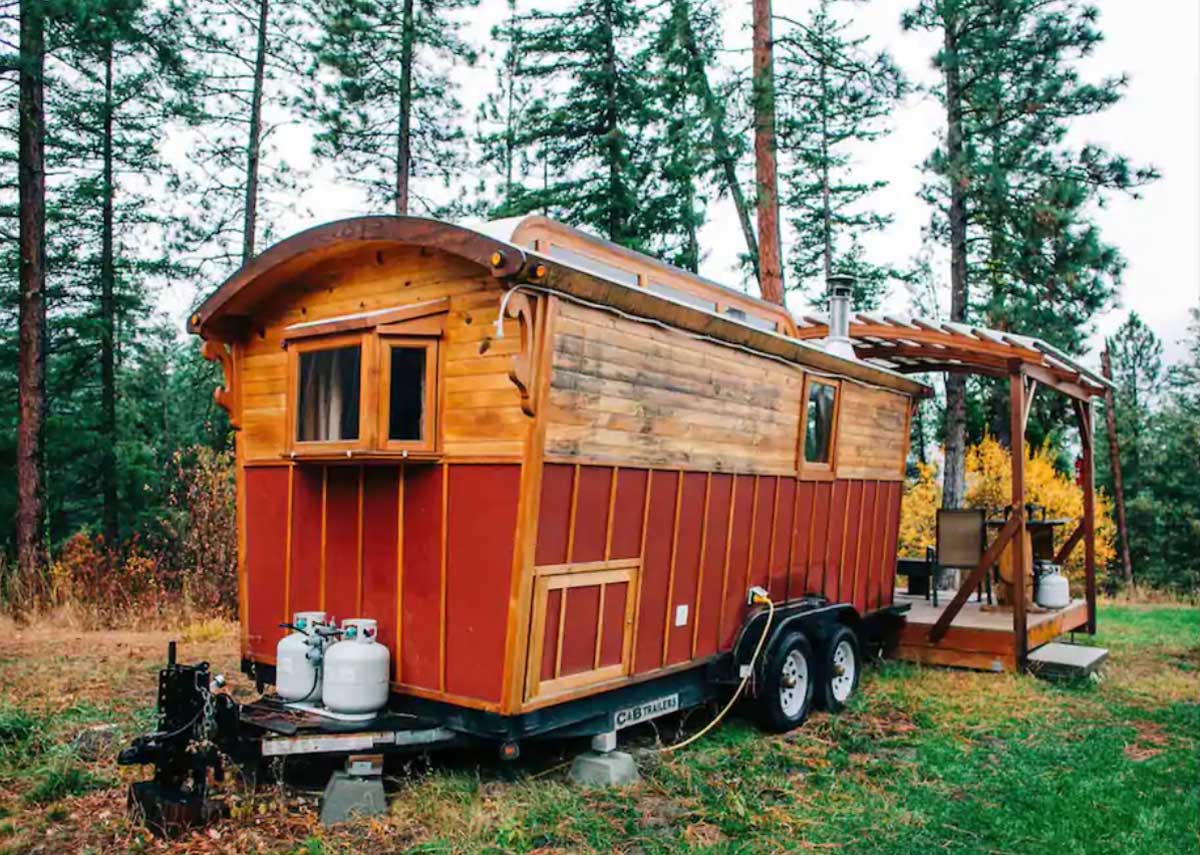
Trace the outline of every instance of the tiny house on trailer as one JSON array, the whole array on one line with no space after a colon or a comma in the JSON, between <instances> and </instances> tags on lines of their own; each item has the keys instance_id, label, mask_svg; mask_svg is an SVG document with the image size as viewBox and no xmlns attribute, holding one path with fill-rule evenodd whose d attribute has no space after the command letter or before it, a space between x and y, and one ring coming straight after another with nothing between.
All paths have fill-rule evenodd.
<instances>
[{"instance_id":1,"label":"tiny house on trailer","mask_svg":"<svg viewBox=\"0 0 1200 855\"><path fill-rule=\"evenodd\" d=\"M225 372L215 400L228 411L236 432L240 613L243 668L263 685L275 683L276 647L292 614L305 611L373 619L390 654L390 709L434 720L455 733L510 743L546 734L596 734L707 699L738 682L764 629L770 600L774 619L750 687L769 727L784 729L802 721L812 698L839 707L857 683L860 648L900 624L893 598L900 502L912 403L928 389L907 377L798 338L788 311L539 216L494 223L476 230L417 217L374 216L329 223L281 241L233 275L192 315L190 327Z\"/></svg>"}]
</instances>

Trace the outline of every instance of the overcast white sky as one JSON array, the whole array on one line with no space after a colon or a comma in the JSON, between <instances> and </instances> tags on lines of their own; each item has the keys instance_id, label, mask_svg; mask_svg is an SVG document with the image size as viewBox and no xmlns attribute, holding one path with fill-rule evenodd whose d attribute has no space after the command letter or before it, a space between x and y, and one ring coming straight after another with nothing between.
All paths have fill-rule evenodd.
<instances>
[{"instance_id":1,"label":"overcast white sky","mask_svg":"<svg viewBox=\"0 0 1200 855\"><path fill-rule=\"evenodd\" d=\"M1074 142L1094 141L1159 169L1163 179L1145 189L1140 200L1116 198L1098 214L1105 238L1118 246L1128 261L1120 307L1099 320L1099 334L1110 333L1131 310L1137 311L1163 339L1169 361L1180 356L1190 308L1200 303L1200 4L1195 0L1095 0L1106 40L1084 66L1085 75L1096 78L1125 71L1131 76L1126 99L1106 113L1080 122L1074 131ZM895 113L893 136L864 152L861 167L867 176L887 178L891 185L877 195L878 206L895 214L894 226L867 244L874 257L908 261L920 248L922 230L930 213L916 195L922 178L917 168L942 130L943 116L929 97L914 96ZM898 19L911 0L875 0L856 7L855 30L874 37L877 49L887 49L915 82L936 83L929 59L936 49L936 37L901 32ZM280 229L284 235L323 221L371 211L360 193L338 181L327 167L314 171L315 184ZM717 281L738 284L733 268L740 245L739 229L730 204L713 205L701 242L708 254L701 272ZM725 0L727 64L748 63L750 0ZM479 67L459 71L466 116L473 120L476 108L494 82L493 69L486 61ZM487 44L490 27L504 17L505 0L484 0L472 16L468 34L479 44ZM306 127L279 128L276 142L292 163L309 164L310 135ZM811 4L810 0L776 0L776 12L800 17ZM164 300L164 308L181 317L186 311L177 294ZM900 289L890 297L889 308L904 310L908 296ZM521 0L523 7L558 5L554 0ZM948 265L939 263L936 272L946 275Z\"/></svg>"}]
</instances>

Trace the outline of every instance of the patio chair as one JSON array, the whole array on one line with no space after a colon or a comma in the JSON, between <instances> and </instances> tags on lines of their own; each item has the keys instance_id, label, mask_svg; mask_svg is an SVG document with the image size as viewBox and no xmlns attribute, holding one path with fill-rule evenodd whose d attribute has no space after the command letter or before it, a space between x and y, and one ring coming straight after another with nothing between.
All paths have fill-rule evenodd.
<instances>
[{"instance_id":1,"label":"patio chair","mask_svg":"<svg viewBox=\"0 0 1200 855\"><path fill-rule=\"evenodd\" d=\"M986 550L986 512L981 509L952 509L942 508L937 510L936 525L936 572L946 569L974 570ZM977 599L982 600L985 587L989 606L992 601L990 569L981 585L977 590Z\"/></svg>"}]
</instances>

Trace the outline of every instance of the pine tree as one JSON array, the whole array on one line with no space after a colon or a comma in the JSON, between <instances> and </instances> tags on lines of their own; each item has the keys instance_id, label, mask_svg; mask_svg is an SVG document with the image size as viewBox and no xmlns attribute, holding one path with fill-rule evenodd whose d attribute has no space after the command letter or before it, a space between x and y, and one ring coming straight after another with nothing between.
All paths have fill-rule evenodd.
<instances>
[{"instance_id":1,"label":"pine tree","mask_svg":"<svg viewBox=\"0 0 1200 855\"><path fill-rule=\"evenodd\" d=\"M1200 310L1192 309L1187 341L1188 353L1181 362L1162 372L1159 342L1142 323L1127 322L1113 339L1113 372L1118 386L1116 411L1121 442L1122 463L1134 467L1134 482L1127 488L1129 537L1134 572L1140 585L1194 593L1200 586L1200 482L1189 462L1195 458L1195 450L1200 444L1200 331Z\"/></svg>"},{"instance_id":2,"label":"pine tree","mask_svg":"<svg viewBox=\"0 0 1200 855\"><path fill-rule=\"evenodd\" d=\"M477 6L478 0L401 0L396 4L377 0L315 0L315 14L321 33L314 46L316 73L325 73L306 93L306 100L319 127L314 146L316 156L332 161L342 177L365 188L372 203L391 207L398 214L439 209L438 201L423 188L414 187L410 179L440 178L445 186L465 168L466 136L456 121L461 109L449 71L457 63L475 64L476 52L460 35L461 24L454 13Z\"/></svg>"},{"instance_id":3,"label":"pine tree","mask_svg":"<svg viewBox=\"0 0 1200 855\"><path fill-rule=\"evenodd\" d=\"M719 14L712 6L693 0L672 0L669 6L669 27L676 40L675 50L682 52L678 60L686 62L687 73L710 137L709 150L718 176L720 192L728 195L737 214L745 245L743 260L757 281L759 275L757 238L754 230L752 204L745 196L738 173L738 165L746 148L745 137L731 130L731 116L725 105L732 97L737 82L722 89L713 85L713 78L716 73L717 57L722 45L719 33Z\"/></svg>"},{"instance_id":4,"label":"pine tree","mask_svg":"<svg viewBox=\"0 0 1200 855\"><path fill-rule=\"evenodd\" d=\"M935 66L943 73L943 86L936 92L946 111L946 133L943 143L926 162L926 169L941 179L945 202L944 217L934 220L934 233L948 235L950 250L950 321L959 323L966 319L968 302L966 189L967 185L966 151L963 124L963 71L973 57L979 63L986 54L974 55L971 49L970 36L983 26L978 17L977 0L920 0L916 8L906 14L901 22L906 29L940 30L943 46L934 59ZM966 495L965 466L966 438L966 376L951 372L945 379L945 404L943 506L950 508L963 507Z\"/></svg>"},{"instance_id":5,"label":"pine tree","mask_svg":"<svg viewBox=\"0 0 1200 855\"><path fill-rule=\"evenodd\" d=\"M80 497L92 496L99 485L102 530L108 543L115 544L122 534L119 460L123 438L118 428L119 374L124 348L132 344L147 310L147 289L152 280L184 275L172 252L176 217L169 212L171 178L158 147L164 125L193 113L188 96L194 84L179 54L181 16L179 8L151 9L139 0L110 0L103 6L91 7L72 34L64 58L72 85L61 87L54 105L55 119L51 156L67 178L55 188L57 215L55 240L60 249L50 269L59 280L56 318L64 339L54 350L51 421L76 434L73 440L57 444L47 465L78 477ZM67 478L56 484L63 492L74 487ZM165 197L168 204L156 204L150 199ZM86 505L84 497L69 501Z\"/></svg>"},{"instance_id":6,"label":"pine tree","mask_svg":"<svg viewBox=\"0 0 1200 855\"><path fill-rule=\"evenodd\" d=\"M1200 309L1191 309L1185 358L1168 372L1165 404L1157 421L1153 483L1142 493L1150 493L1159 499L1161 514L1155 518L1163 538L1151 547L1158 572L1151 580L1179 591L1194 592L1200 589L1200 479L1196 479L1194 469L1180 463L1194 458L1196 449L1200 446Z\"/></svg>"},{"instance_id":7,"label":"pine tree","mask_svg":"<svg viewBox=\"0 0 1200 855\"><path fill-rule=\"evenodd\" d=\"M187 159L193 170L189 186L197 214L193 240L206 246L202 254L222 267L250 261L262 239L268 240L274 235L273 222L285 204L290 206L299 189L299 176L268 142L274 128L288 117L289 95L300 75L298 38L305 22L293 0L196 0L188 17L188 47L185 55L198 72L197 105L197 142Z\"/></svg>"},{"instance_id":8,"label":"pine tree","mask_svg":"<svg viewBox=\"0 0 1200 855\"><path fill-rule=\"evenodd\" d=\"M780 146L784 161L784 204L791 230L791 289L803 291L811 304L825 304L825 280L836 270L855 275L854 307L861 309L876 308L886 292L887 280L898 273L891 265L875 265L865 258L860 239L863 234L884 229L893 218L866 205L871 194L887 185L883 179L865 180L853 166L853 149L885 136L887 119L906 90L905 78L886 53L871 54L866 48L867 38L848 36L848 25L834 14L835 0L821 0L805 22L778 16L789 28L775 40L778 59L777 94Z\"/></svg>"},{"instance_id":9,"label":"pine tree","mask_svg":"<svg viewBox=\"0 0 1200 855\"><path fill-rule=\"evenodd\" d=\"M1131 191L1155 175L1152 169L1138 168L1094 145L1073 149L1064 140L1071 121L1104 110L1120 99L1126 81L1120 77L1089 84L1080 80L1077 65L1101 39L1094 9L1071 0L922 0L904 18L906 28L939 31L944 45L934 60L944 77L938 95L947 112L946 138L924 166L932 177L925 197L937 207L932 232L949 238L951 254L951 321L975 321L1043 337L1069 351L1080 351L1094 313L1111 303L1123 264L1115 249L1104 244L1088 213L1109 191ZM947 377L946 470L945 500L949 507L961 502L967 414L965 377ZM1062 415L1063 402L1045 397L1036 404L1029 437L1036 442ZM987 390L989 419L997 436L1008 437L1007 392L992 383Z\"/></svg>"},{"instance_id":10,"label":"pine tree","mask_svg":"<svg viewBox=\"0 0 1200 855\"><path fill-rule=\"evenodd\" d=\"M516 71L515 79L539 91L522 116L513 140L516 147L526 153L543 175L541 186L529 189L510 209L512 214L540 211L571 224L590 228L612 241L641 251L652 250L657 237L646 224L643 200L653 173L653 151L647 134L654 117L647 76L648 53L639 45L642 17L631 0L577 0L563 12L534 11L518 17L505 35L508 45L516 45L525 59Z\"/></svg>"},{"instance_id":11,"label":"pine tree","mask_svg":"<svg viewBox=\"0 0 1200 855\"><path fill-rule=\"evenodd\" d=\"M654 138L659 150L652 186L643 201L647 215L647 228L654 237L651 251L675 265L697 273L701 259L698 233L704 222L704 212L712 197L708 190L716 176L711 121L707 113L707 71L719 46L720 16L710 4L688 0L670 0L653 23L651 70Z\"/></svg>"},{"instance_id":12,"label":"pine tree","mask_svg":"<svg viewBox=\"0 0 1200 855\"><path fill-rule=\"evenodd\" d=\"M1112 336L1106 339L1106 346L1110 356L1113 378L1116 388L1114 393L1115 415L1125 489L1128 495L1135 495L1143 489L1143 461L1150 453L1152 413L1158 408L1165 378L1162 342L1134 311Z\"/></svg>"},{"instance_id":13,"label":"pine tree","mask_svg":"<svg viewBox=\"0 0 1200 855\"><path fill-rule=\"evenodd\" d=\"M520 199L527 191L521 178L530 167L530 155L517 145L518 128L532 94L532 88L522 73L524 59L522 47L516 38L518 23L516 0L508 0L508 15L504 24L493 28L491 40L505 46L497 65L496 86L480 106L476 139L480 150L479 165L492 170L496 177L493 187L488 187L486 181L481 181L478 191L481 198L479 209L486 217L504 217L522 209Z\"/></svg>"}]
</instances>

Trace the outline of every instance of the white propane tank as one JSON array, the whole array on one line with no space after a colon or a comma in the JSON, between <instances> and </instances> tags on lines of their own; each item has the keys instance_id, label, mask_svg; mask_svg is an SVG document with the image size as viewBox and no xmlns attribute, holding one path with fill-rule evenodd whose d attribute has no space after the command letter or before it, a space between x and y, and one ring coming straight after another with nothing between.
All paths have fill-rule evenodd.
<instances>
[{"instance_id":1,"label":"white propane tank","mask_svg":"<svg viewBox=\"0 0 1200 855\"><path fill-rule=\"evenodd\" d=\"M1068 606L1070 602L1069 584L1067 578L1060 574L1058 567L1054 567L1040 577L1035 598L1038 605L1046 608L1059 609Z\"/></svg>"},{"instance_id":2,"label":"white propane tank","mask_svg":"<svg viewBox=\"0 0 1200 855\"><path fill-rule=\"evenodd\" d=\"M344 714L359 714L372 713L386 706L389 690L388 683L390 664L390 656L387 647L376 641L377 622L371 619L361 618L342 621L342 640L331 646L325 655L324 692L324 704L331 711Z\"/></svg>"},{"instance_id":3,"label":"white propane tank","mask_svg":"<svg viewBox=\"0 0 1200 855\"><path fill-rule=\"evenodd\" d=\"M289 702L302 701L320 703L322 696L321 678L317 671L317 661L309 657L310 651L319 651L324 642L317 634L317 628L326 626L326 613L321 611L305 611L295 613L292 621L293 631L280 640L277 645L276 690L279 697Z\"/></svg>"}]
</instances>

